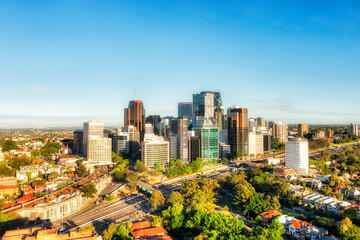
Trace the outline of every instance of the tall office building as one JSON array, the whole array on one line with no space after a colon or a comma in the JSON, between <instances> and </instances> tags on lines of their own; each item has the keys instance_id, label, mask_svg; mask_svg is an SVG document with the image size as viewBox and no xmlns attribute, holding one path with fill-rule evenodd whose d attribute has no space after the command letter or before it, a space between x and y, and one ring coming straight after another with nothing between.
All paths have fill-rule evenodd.
<instances>
[{"instance_id":1,"label":"tall office building","mask_svg":"<svg viewBox=\"0 0 360 240\"><path fill-rule=\"evenodd\" d=\"M199 117L215 121L215 113L221 112L221 108L222 104L221 96L219 92L205 91L202 92L198 94L193 94L193 118ZM220 114L217 114L219 118L218 124L220 120Z\"/></svg>"},{"instance_id":2,"label":"tall office building","mask_svg":"<svg viewBox=\"0 0 360 240\"><path fill-rule=\"evenodd\" d=\"M165 140L169 141L169 155L170 159L176 159L174 160L178 159L178 138L175 136L171 136L167 138L165 138Z\"/></svg>"},{"instance_id":3,"label":"tall office building","mask_svg":"<svg viewBox=\"0 0 360 240\"><path fill-rule=\"evenodd\" d=\"M154 134L158 135L159 134L158 129L158 125L161 120L160 116L158 115L151 115L147 117L146 118L146 124L152 124L152 125L154 129Z\"/></svg>"},{"instance_id":4,"label":"tall office building","mask_svg":"<svg viewBox=\"0 0 360 240\"><path fill-rule=\"evenodd\" d=\"M157 136L153 134L154 135L146 135L142 144L141 158L143 162L146 166L150 168L154 168L155 164L158 163L164 165L168 165L169 163L169 142L164 140L164 138L160 136Z\"/></svg>"},{"instance_id":5,"label":"tall office building","mask_svg":"<svg viewBox=\"0 0 360 240\"><path fill-rule=\"evenodd\" d=\"M307 140L300 138L289 138L289 141L286 142L285 147L285 163L287 167L295 168L296 169L301 173L306 174L308 173L309 163L308 148L308 144Z\"/></svg>"},{"instance_id":6,"label":"tall office building","mask_svg":"<svg viewBox=\"0 0 360 240\"><path fill-rule=\"evenodd\" d=\"M263 136L264 148L264 152L270 152L271 150L271 135L267 134L264 134Z\"/></svg>"},{"instance_id":7,"label":"tall office building","mask_svg":"<svg viewBox=\"0 0 360 240\"><path fill-rule=\"evenodd\" d=\"M201 148L200 137L198 136L189 136L189 160L192 161L196 160L196 158L200 158L201 156Z\"/></svg>"},{"instance_id":8,"label":"tall office building","mask_svg":"<svg viewBox=\"0 0 360 240\"><path fill-rule=\"evenodd\" d=\"M88 146L87 142L89 137L98 137L103 138L104 136L104 123L99 121L89 121L83 123L83 154L87 156L88 151L87 150L87 146Z\"/></svg>"},{"instance_id":9,"label":"tall office building","mask_svg":"<svg viewBox=\"0 0 360 240\"><path fill-rule=\"evenodd\" d=\"M266 119L262 117L258 117L257 120L257 127L267 127Z\"/></svg>"},{"instance_id":10,"label":"tall office building","mask_svg":"<svg viewBox=\"0 0 360 240\"><path fill-rule=\"evenodd\" d=\"M301 137L302 137L309 132L309 128L308 124L298 124L298 136Z\"/></svg>"},{"instance_id":11,"label":"tall office building","mask_svg":"<svg viewBox=\"0 0 360 240\"><path fill-rule=\"evenodd\" d=\"M112 164L112 142L110 138L106 138L97 136L90 136L87 140L87 160L98 165L103 165Z\"/></svg>"},{"instance_id":12,"label":"tall office building","mask_svg":"<svg viewBox=\"0 0 360 240\"><path fill-rule=\"evenodd\" d=\"M273 139L276 143L276 141L285 143L286 142L288 141L288 125L284 124L281 122L275 122L271 121L270 123L269 121L269 127L271 131Z\"/></svg>"},{"instance_id":13,"label":"tall office building","mask_svg":"<svg viewBox=\"0 0 360 240\"><path fill-rule=\"evenodd\" d=\"M74 131L74 138L73 151L74 153L82 155L83 153L83 130L81 129L79 129Z\"/></svg>"},{"instance_id":14,"label":"tall office building","mask_svg":"<svg viewBox=\"0 0 360 240\"><path fill-rule=\"evenodd\" d=\"M212 125L198 125L193 128L195 135L199 137L200 138L200 142L201 148L200 146L201 152L201 157L204 159L212 159L216 158L216 160L219 156L219 135L218 128Z\"/></svg>"},{"instance_id":15,"label":"tall office building","mask_svg":"<svg viewBox=\"0 0 360 240\"><path fill-rule=\"evenodd\" d=\"M231 152L234 154L240 153L244 156L249 156L249 143L248 139L249 135L248 120L248 108L239 108L234 106L230 108L230 111L228 115L228 143L231 148Z\"/></svg>"},{"instance_id":16,"label":"tall office building","mask_svg":"<svg viewBox=\"0 0 360 240\"><path fill-rule=\"evenodd\" d=\"M187 117L190 122L193 117L193 103L191 102L179 102L178 105L178 117L188 116Z\"/></svg>"},{"instance_id":17,"label":"tall office building","mask_svg":"<svg viewBox=\"0 0 360 240\"><path fill-rule=\"evenodd\" d=\"M248 137L249 145L249 155L253 155L252 154L255 156L259 154L263 154L264 152L264 135L260 133L254 132L249 132L249 139Z\"/></svg>"},{"instance_id":18,"label":"tall office building","mask_svg":"<svg viewBox=\"0 0 360 240\"><path fill-rule=\"evenodd\" d=\"M134 126L133 125L129 125L127 126L122 128L122 132L127 132L128 136L128 148L129 152L132 156L133 157L138 153L140 152L140 133L138 129Z\"/></svg>"},{"instance_id":19,"label":"tall office building","mask_svg":"<svg viewBox=\"0 0 360 240\"><path fill-rule=\"evenodd\" d=\"M120 155L123 153L128 153L129 151L129 147L128 134L127 132L123 132L119 129L116 129L116 130L112 137L112 151L119 155Z\"/></svg>"},{"instance_id":20,"label":"tall office building","mask_svg":"<svg viewBox=\"0 0 360 240\"><path fill-rule=\"evenodd\" d=\"M130 125L134 126L139 130L140 134L140 139L142 140L145 133L145 110L143 106L143 102L140 100L134 100L129 102L129 107L124 109L124 123L125 127Z\"/></svg>"},{"instance_id":21,"label":"tall office building","mask_svg":"<svg viewBox=\"0 0 360 240\"><path fill-rule=\"evenodd\" d=\"M188 151L189 146L188 145L188 119L187 115L182 117L176 118L170 120L170 131L172 136L176 136L177 138L177 159L180 159L183 163L187 163L189 162Z\"/></svg>"},{"instance_id":22,"label":"tall office building","mask_svg":"<svg viewBox=\"0 0 360 240\"><path fill-rule=\"evenodd\" d=\"M249 118L249 131L255 131L257 127L257 119L255 118Z\"/></svg>"},{"instance_id":23,"label":"tall office building","mask_svg":"<svg viewBox=\"0 0 360 240\"><path fill-rule=\"evenodd\" d=\"M359 136L359 126L354 123L351 123L348 128L350 129L348 129L349 131L350 136L352 134L356 134L354 135Z\"/></svg>"},{"instance_id":24,"label":"tall office building","mask_svg":"<svg viewBox=\"0 0 360 240\"><path fill-rule=\"evenodd\" d=\"M158 124L157 126L158 130L158 134L159 136L168 137L170 136L170 123L169 119L162 119Z\"/></svg>"}]
</instances>

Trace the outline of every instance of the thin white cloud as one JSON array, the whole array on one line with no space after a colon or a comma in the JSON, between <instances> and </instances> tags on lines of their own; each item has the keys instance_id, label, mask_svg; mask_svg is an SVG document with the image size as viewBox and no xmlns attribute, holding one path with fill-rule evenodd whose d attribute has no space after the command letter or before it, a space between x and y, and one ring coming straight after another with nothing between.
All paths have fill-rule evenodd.
<instances>
[{"instance_id":1,"label":"thin white cloud","mask_svg":"<svg viewBox=\"0 0 360 240\"><path fill-rule=\"evenodd\" d=\"M23 88L34 90L41 91L45 91L49 90L49 88L40 86L32 86L26 85L28 86L23 86Z\"/></svg>"}]
</instances>

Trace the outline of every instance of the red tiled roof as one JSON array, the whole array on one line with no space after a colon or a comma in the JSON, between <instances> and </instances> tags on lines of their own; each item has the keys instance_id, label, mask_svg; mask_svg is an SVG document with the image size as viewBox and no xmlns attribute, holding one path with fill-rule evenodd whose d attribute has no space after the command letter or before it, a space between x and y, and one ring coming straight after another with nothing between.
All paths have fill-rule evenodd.
<instances>
[{"instance_id":1,"label":"red tiled roof","mask_svg":"<svg viewBox=\"0 0 360 240\"><path fill-rule=\"evenodd\" d=\"M149 228L133 231L131 233L134 237L135 238L150 237L154 237L163 235L167 235L167 231L162 227L152 227L154 228Z\"/></svg>"},{"instance_id":2,"label":"red tiled roof","mask_svg":"<svg viewBox=\"0 0 360 240\"><path fill-rule=\"evenodd\" d=\"M264 217L268 219L272 219L276 217L281 215L282 214L278 211L274 210L271 210L264 212L258 215L261 217Z\"/></svg>"},{"instance_id":3,"label":"red tiled roof","mask_svg":"<svg viewBox=\"0 0 360 240\"><path fill-rule=\"evenodd\" d=\"M351 208L353 208L359 211L360 209L360 205L354 204L353 204L349 206L344 209L345 210Z\"/></svg>"},{"instance_id":4,"label":"red tiled roof","mask_svg":"<svg viewBox=\"0 0 360 240\"><path fill-rule=\"evenodd\" d=\"M36 185L35 188L36 190L44 188L47 188L47 185L45 184L41 185Z\"/></svg>"},{"instance_id":5,"label":"red tiled roof","mask_svg":"<svg viewBox=\"0 0 360 240\"><path fill-rule=\"evenodd\" d=\"M30 194L27 194L22 197L17 199L17 201L18 203L28 201L36 198L34 196L31 192Z\"/></svg>"},{"instance_id":6,"label":"red tiled roof","mask_svg":"<svg viewBox=\"0 0 360 240\"><path fill-rule=\"evenodd\" d=\"M293 225L294 228L298 230L302 229L303 227L310 226L310 223L303 221L299 220L295 220L291 222L287 225L291 225L289 224Z\"/></svg>"},{"instance_id":7,"label":"red tiled roof","mask_svg":"<svg viewBox=\"0 0 360 240\"><path fill-rule=\"evenodd\" d=\"M345 188L347 186L336 186L338 187L334 187L334 191L340 191L341 188Z\"/></svg>"},{"instance_id":8,"label":"red tiled roof","mask_svg":"<svg viewBox=\"0 0 360 240\"><path fill-rule=\"evenodd\" d=\"M18 187L19 186L13 185L8 186L0 185L0 190L13 189L17 189Z\"/></svg>"},{"instance_id":9,"label":"red tiled roof","mask_svg":"<svg viewBox=\"0 0 360 240\"><path fill-rule=\"evenodd\" d=\"M133 223L131 227L131 229L132 231L142 229L147 228L152 226L150 221L143 221L141 222Z\"/></svg>"}]
</instances>

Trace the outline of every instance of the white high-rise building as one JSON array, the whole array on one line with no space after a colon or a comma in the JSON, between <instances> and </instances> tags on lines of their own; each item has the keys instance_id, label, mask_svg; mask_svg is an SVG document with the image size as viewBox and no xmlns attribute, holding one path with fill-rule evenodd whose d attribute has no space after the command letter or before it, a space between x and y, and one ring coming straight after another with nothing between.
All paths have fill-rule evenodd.
<instances>
[{"instance_id":1,"label":"white high-rise building","mask_svg":"<svg viewBox=\"0 0 360 240\"><path fill-rule=\"evenodd\" d=\"M254 154L255 156L259 154L263 154L264 152L264 143L263 134L255 132L249 132L249 155Z\"/></svg>"},{"instance_id":2,"label":"white high-rise building","mask_svg":"<svg viewBox=\"0 0 360 240\"><path fill-rule=\"evenodd\" d=\"M300 138L289 138L288 142L286 142L285 147L285 163L287 167L295 168L295 169L299 170L299 173L303 172L304 174L308 174L309 164L308 148L308 144L307 140Z\"/></svg>"},{"instance_id":3,"label":"white high-rise building","mask_svg":"<svg viewBox=\"0 0 360 240\"><path fill-rule=\"evenodd\" d=\"M354 135L359 136L359 126L353 123L352 122L349 126L349 134L356 134Z\"/></svg>"},{"instance_id":4,"label":"white high-rise building","mask_svg":"<svg viewBox=\"0 0 360 240\"><path fill-rule=\"evenodd\" d=\"M164 137L153 135L155 134L145 134L144 140L141 145L142 146L141 151L141 158L143 162L146 166L150 168L154 168L155 164L158 163L166 166L167 165L169 164L169 141L164 141Z\"/></svg>"},{"instance_id":5,"label":"white high-rise building","mask_svg":"<svg viewBox=\"0 0 360 240\"><path fill-rule=\"evenodd\" d=\"M89 137L99 137L103 138L104 136L104 123L99 121L87 121L89 122L84 122L83 127L83 154L85 154L86 155L88 151L87 150L87 146L88 146L87 142Z\"/></svg>"},{"instance_id":6,"label":"white high-rise building","mask_svg":"<svg viewBox=\"0 0 360 240\"><path fill-rule=\"evenodd\" d=\"M101 165L112 164L112 142L110 138L106 138L95 136L90 136L87 140L87 160L97 165Z\"/></svg>"}]
</instances>

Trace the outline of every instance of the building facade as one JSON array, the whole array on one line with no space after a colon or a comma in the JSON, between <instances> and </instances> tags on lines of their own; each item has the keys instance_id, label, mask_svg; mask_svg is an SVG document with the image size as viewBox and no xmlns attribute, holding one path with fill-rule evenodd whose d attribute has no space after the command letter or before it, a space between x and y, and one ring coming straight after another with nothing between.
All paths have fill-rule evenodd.
<instances>
[{"instance_id":1,"label":"building facade","mask_svg":"<svg viewBox=\"0 0 360 240\"><path fill-rule=\"evenodd\" d=\"M215 159L219 158L219 137L218 128L212 125L202 125L200 126L195 126L193 129L195 133L195 136L197 136L200 138L200 142L201 156L204 159Z\"/></svg>"},{"instance_id":2,"label":"building facade","mask_svg":"<svg viewBox=\"0 0 360 240\"><path fill-rule=\"evenodd\" d=\"M152 125L154 129L154 133L157 135L159 134L158 131L158 125L160 121L161 123L161 117L158 115L151 115L147 117L146 118L146 123L148 124L152 124Z\"/></svg>"},{"instance_id":3,"label":"building facade","mask_svg":"<svg viewBox=\"0 0 360 240\"><path fill-rule=\"evenodd\" d=\"M177 138L177 158L175 159L179 159L184 163L189 163L189 158L188 154L189 150L188 133L188 119L187 115L182 117L176 118L170 120L170 131L172 136L176 136Z\"/></svg>"},{"instance_id":4,"label":"building facade","mask_svg":"<svg viewBox=\"0 0 360 240\"><path fill-rule=\"evenodd\" d=\"M269 122L269 127L271 131L272 135L273 138L276 143L276 141L286 143L288 140L288 125L281 122Z\"/></svg>"},{"instance_id":5,"label":"building facade","mask_svg":"<svg viewBox=\"0 0 360 240\"><path fill-rule=\"evenodd\" d=\"M112 164L112 141L110 138L106 138L94 136L88 137L87 156L88 161L92 162L99 165L108 164Z\"/></svg>"},{"instance_id":6,"label":"building facade","mask_svg":"<svg viewBox=\"0 0 360 240\"><path fill-rule=\"evenodd\" d=\"M227 117L228 121L227 120L228 130L228 143L231 148L231 152L234 154L240 153L244 156L249 156L249 144L248 137L249 139L248 116L248 108L242 108L234 107L230 108L230 112Z\"/></svg>"},{"instance_id":7,"label":"building facade","mask_svg":"<svg viewBox=\"0 0 360 240\"><path fill-rule=\"evenodd\" d=\"M137 128L139 130L140 134L140 139L142 140L145 133L145 111L142 100L134 100L129 102L128 108L124 108L124 125L125 127L129 126L133 126Z\"/></svg>"},{"instance_id":8,"label":"building facade","mask_svg":"<svg viewBox=\"0 0 360 240\"><path fill-rule=\"evenodd\" d=\"M123 153L129 153L129 145L128 134L127 132L123 132L119 129L116 129L116 130L112 137L112 151L119 155L120 155Z\"/></svg>"},{"instance_id":9,"label":"building facade","mask_svg":"<svg viewBox=\"0 0 360 240\"><path fill-rule=\"evenodd\" d=\"M163 137L153 135L151 136L145 136L143 143L142 141L141 150L142 148L141 154L141 158L143 162L146 166L150 168L154 168L155 164L158 163L163 165L166 166L169 164L169 141L165 141Z\"/></svg>"},{"instance_id":10,"label":"building facade","mask_svg":"<svg viewBox=\"0 0 360 240\"><path fill-rule=\"evenodd\" d=\"M83 130L81 129L79 129L74 131L74 136L73 149L74 153L81 154L83 154Z\"/></svg>"},{"instance_id":11,"label":"building facade","mask_svg":"<svg viewBox=\"0 0 360 240\"><path fill-rule=\"evenodd\" d=\"M298 136L301 137L302 137L309 132L309 128L308 124L298 124Z\"/></svg>"},{"instance_id":12,"label":"building facade","mask_svg":"<svg viewBox=\"0 0 360 240\"><path fill-rule=\"evenodd\" d=\"M352 122L349 126L349 129L348 130L350 135L355 134L353 135L359 136L359 126L353 123Z\"/></svg>"},{"instance_id":13,"label":"building facade","mask_svg":"<svg viewBox=\"0 0 360 240\"><path fill-rule=\"evenodd\" d=\"M88 138L91 137L98 137L103 138L104 136L104 123L99 121L87 121L89 122L84 122L83 127L83 154L86 155L88 151L87 150L88 142Z\"/></svg>"},{"instance_id":14,"label":"building facade","mask_svg":"<svg viewBox=\"0 0 360 240\"><path fill-rule=\"evenodd\" d=\"M306 174L308 173L309 165L308 147L308 143L307 140L300 138L290 138L288 142L286 142L285 147L285 163L287 167L290 167L296 169L301 173L302 172Z\"/></svg>"},{"instance_id":15,"label":"building facade","mask_svg":"<svg viewBox=\"0 0 360 240\"><path fill-rule=\"evenodd\" d=\"M131 155L135 155L139 153L140 151L140 132L136 127L132 125L125 126L127 127L122 128L122 132L126 132L128 136L128 148L129 152Z\"/></svg>"},{"instance_id":16,"label":"building facade","mask_svg":"<svg viewBox=\"0 0 360 240\"><path fill-rule=\"evenodd\" d=\"M187 116L188 118L188 122L189 120L190 122L193 117L193 103L191 102L179 102L178 105L178 117L182 117Z\"/></svg>"}]
</instances>

